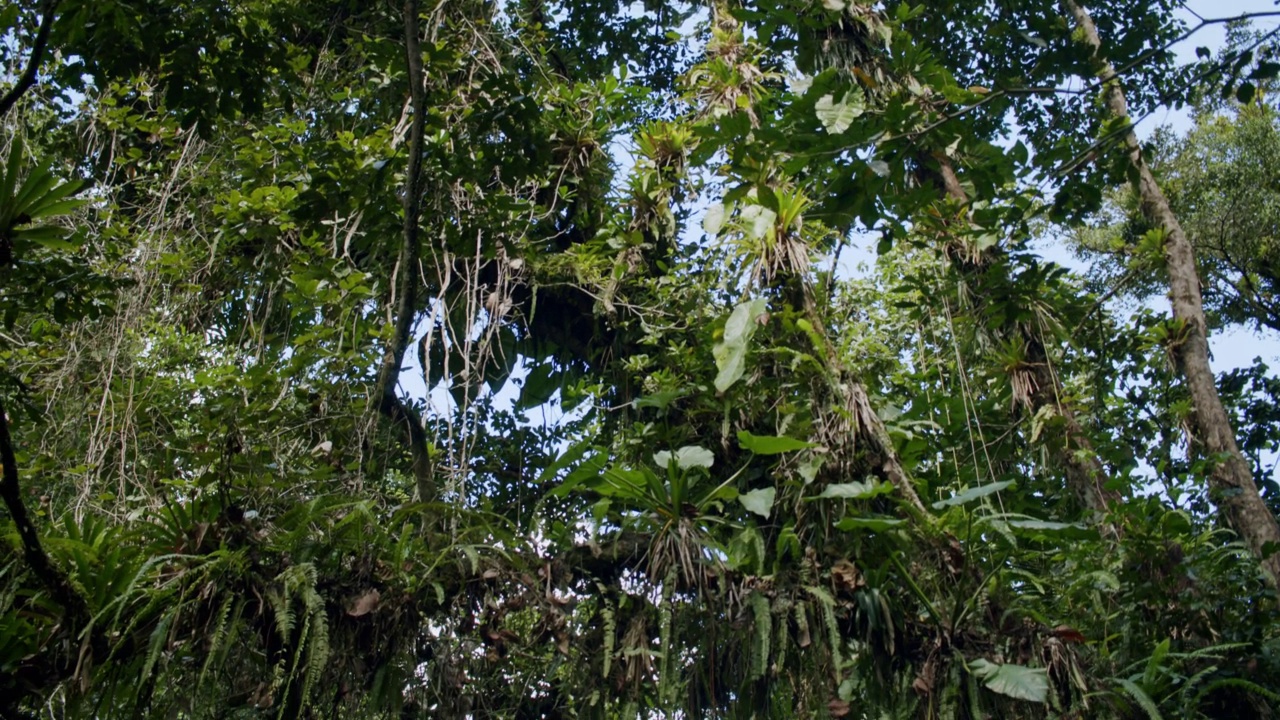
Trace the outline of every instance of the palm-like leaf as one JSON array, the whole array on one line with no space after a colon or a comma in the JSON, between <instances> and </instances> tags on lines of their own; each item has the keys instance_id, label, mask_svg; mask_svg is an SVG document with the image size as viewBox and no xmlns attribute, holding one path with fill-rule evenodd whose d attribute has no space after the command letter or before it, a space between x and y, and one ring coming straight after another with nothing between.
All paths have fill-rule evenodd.
<instances>
[{"instance_id":1,"label":"palm-like leaf","mask_svg":"<svg viewBox=\"0 0 1280 720\"><path fill-rule=\"evenodd\" d=\"M36 221L68 214L84 204L85 200L71 197L85 186L79 181L61 182L46 168L37 166L19 183L19 179L23 172L26 150L21 138L14 138L0 183L0 264L11 263L13 250L22 251L32 243L55 249L69 249L73 246L68 241L69 230L56 225L37 224Z\"/></svg>"}]
</instances>

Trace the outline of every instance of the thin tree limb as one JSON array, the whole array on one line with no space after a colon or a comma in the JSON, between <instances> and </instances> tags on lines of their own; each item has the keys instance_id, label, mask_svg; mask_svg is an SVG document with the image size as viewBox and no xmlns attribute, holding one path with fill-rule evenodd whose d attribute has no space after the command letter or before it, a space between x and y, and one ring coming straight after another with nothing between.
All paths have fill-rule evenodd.
<instances>
[{"instance_id":1,"label":"thin tree limb","mask_svg":"<svg viewBox=\"0 0 1280 720\"><path fill-rule=\"evenodd\" d=\"M402 201L404 213L402 240L397 266L393 335L385 351L376 386L376 400L380 412L406 433L412 456L418 500L431 500L435 493L431 464L427 449L428 438L418 413L397 396L396 386L416 317L418 294L417 271L420 261L420 223L422 208L422 154L425 126L425 81L420 44L420 26L417 0L405 0L403 7L404 34L412 110L407 168Z\"/></svg>"}]
</instances>

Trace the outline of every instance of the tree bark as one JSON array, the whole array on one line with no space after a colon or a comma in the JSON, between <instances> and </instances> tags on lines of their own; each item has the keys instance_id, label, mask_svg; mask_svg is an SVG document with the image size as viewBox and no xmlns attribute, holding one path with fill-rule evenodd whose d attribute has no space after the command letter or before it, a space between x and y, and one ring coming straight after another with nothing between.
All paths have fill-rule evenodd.
<instances>
[{"instance_id":1,"label":"tree bark","mask_svg":"<svg viewBox=\"0 0 1280 720\"><path fill-rule=\"evenodd\" d=\"M22 497L18 467L4 406L0 403L0 464L2 471L0 478L0 494L12 518L20 538L24 559L34 574L66 612L75 624L88 619L89 615L84 598L78 593L67 577L52 561L43 548L33 521L28 513Z\"/></svg>"},{"instance_id":2,"label":"tree bark","mask_svg":"<svg viewBox=\"0 0 1280 720\"><path fill-rule=\"evenodd\" d=\"M1238 447L1234 431L1219 394L1209 360L1206 323L1194 250L1163 192L1144 159L1138 139L1131 126L1122 137L1123 148L1136 175L1134 183L1144 217L1152 225L1166 231L1164 250L1173 318L1182 324L1182 333L1170 349L1191 397L1193 442L1199 451L1214 461L1209 477L1211 496L1231 526L1258 559L1274 584L1280 577L1280 529L1275 516L1261 498L1249 466ZM1110 61L1104 56L1098 31L1088 11L1074 0L1062 0L1063 6L1074 19L1082 42L1089 47L1095 67L1104 83L1104 98L1111 115L1126 121L1130 120L1125 93Z\"/></svg>"},{"instance_id":3,"label":"tree bark","mask_svg":"<svg viewBox=\"0 0 1280 720\"><path fill-rule=\"evenodd\" d=\"M402 8L412 115L403 201L404 214L400 249L397 262L393 335L384 352L375 391L375 401L380 412L403 431L410 449L418 499L422 501L433 501L435 494L434 474L427 447L428 439L419 414L400 399L395 390L417 314L418 274L420 259L420 222L422 203L422 153L425 124L425 83L420 44L420 26L417 0L406 0Z\"/></svg>"}]
</instances>

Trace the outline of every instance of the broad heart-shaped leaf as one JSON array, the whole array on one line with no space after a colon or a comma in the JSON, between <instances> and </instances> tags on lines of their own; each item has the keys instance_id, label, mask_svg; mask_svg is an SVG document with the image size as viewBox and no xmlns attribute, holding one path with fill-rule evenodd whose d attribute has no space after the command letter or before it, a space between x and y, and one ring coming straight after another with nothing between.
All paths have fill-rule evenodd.
<instances>
[{"instance_id":1,"label":"broad heart-shaped leaf","mask_svg":"<svg viewBox=\"0 0 1280 720\"><path fill-rule=\"evenodd\" d=\"M771 487L754 490L739 496L738 499L747 510L768 519L776 496L776 488Z\"/></svg>"},{"instance_id":2,"label":"broad heart-shaped leaf","mask_svg":"<svg viewBox=\"0 0 1280 720\"><path fill-rule=\"evenodd\" d=\"M863 114L865 110L865 102L860 90L855 89L847 92L838 103L831 94L824 95L815 103L815 112L824 129L830 134L840 134L847 130L855 119Z\"/></svg>"},{"instance_id":3,"label":"broad heart-shaped leaf","mask_svg":"<svg viewBox=\"0 0 1280 720\"><path fill-rule=\"evenodd\" d=\"M697 467L708 468L712 467L714 460L714 455L710 450L697 446L683 446L673 454L669 451L660 451L654 455L655 463L664 468L668 466L673 458L680 469L689 469Z\"/></svg>"},{"instance_id":4,"label":"broad heart-shaped leaf","mask_svg":"<svg viewBox=\"0 0 1280 720\"><path fill-rule=\"evenodd\" d=\"M740 215L747 235L754 240L759 240L765 237L769 230L774 227L778 213L762 204L749 204L742 208Z\"/></svg>"},{"instance_id":5,"label":"broad heart-shaped leaf","mask_svg":"<svg viewBox=\"0 0 1280 720\"><path fill-rule=\"evenodd\" d=\"M977 676L983 679L987 688L999 694L1018 699L1041 703L1046 702L1049 688L1047 673L1044 669L1011 664L999 665L980 659L968 663L969 669Z\"/></svg>"},{"instance_id":6,"label":"broad heart-shaped leaf","mask_svg":"<svg viewBox=\"0 0 1280 720\"><path fill-rule=\"evenodd\" d=\"M900 519L878 516L869 516L867 517L847 517L836 523L836 527L843 531L861 530L882 531L901 525L904 521Z\"/></svg>"},{"instance_id":7,"label":"broad heart-shaped leaf","mask_svg":"<svg viewBox=\"0 0 1280 720\"><path fill-rule=\"evenodd\" d=\"M773 455L803 449L817 447L815 444L788 437L766 436L757 436L745 431L739 431L737 434L741 447L758 455Z\"/></svg>"},{"instance_id":8,"label":"broad heart-shaped leaf","mask_svg":"<svg viewBox=\"0 0 1280 720\"><path fill-rule=\"evenodd\" d=\"M1013 485L1013 481L1002 481L986 485L971 488L956 494L949 498L933 503L933 508L937 509L964 504L1003 490Z\"/></svg>"},{"instance_id":9,"label":"broad heart-shaped leaf","mask_svg":"<svg viewBox=\"0 0 1280 720\"><path fill-rule=\"evenodd\" d=\"M745 367L745 360L749 341L753 335L757 326L756 319L766 311L767 303L762 297L741 303L734 309L726 323L722 342L716 344L713 348L713 356L716 362L718 373L714 383L717 391L723 393L742 377Z\"/></svg>"},{"instance_id":10,"label":"broad heart-shaped leaf","mask_svg":"<svg viewBox=\"0 0 1280 720\"><path fill-rule=\"evenodd\" d=\"M892 492L893 486L889 483L881 483L875 482L867 483L856 481L848 483L828 485L819 496L812 499L853 499L860 500L869 499Z\"/></svg>"},{"instance_id":11,"label":"broad heart-shaped leaf","mask_svg":"<svg viewBox=\"0 0 1280 720\"><path fill-rule=\"evenodd\" d=\"M716 236L723 225L726 215L726 207L721 203L717 203L707 208L702 225L705 232L712 237Z\"/></svg>"}]
</instances>

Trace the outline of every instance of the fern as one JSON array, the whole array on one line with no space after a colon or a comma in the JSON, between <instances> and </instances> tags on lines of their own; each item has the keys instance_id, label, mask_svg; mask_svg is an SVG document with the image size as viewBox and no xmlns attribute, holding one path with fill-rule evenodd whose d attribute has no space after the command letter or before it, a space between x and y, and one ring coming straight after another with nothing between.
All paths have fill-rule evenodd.
<instances>
[{"instance_id":1,"label":"fern","mask_svg":"<svg viewBox=\"0 0 1280 720\"><path fill-rule=\"evenodd\" d=\"M1121 687L1147 714L1150 720L1163 720L1162 716L1156 704L1144 690L1131 680L1122 678L1117 681Z\"/></svg>"},{"instance_id":2,"label":"fern","mask_svg":"<svg viewBox=\"0 0 1280 720\"><path fill-rule=\"evenodd\" d=\"M764 595L758 592L753 592L749 599L754 615L754 627L755 631L751 648L751 680L762 678L767 669L770 652L771 620L771 612L768 600Z\"/></svg>"},{"instance_id":3,"label":"fern","mask_svg":"<svg viewBox=\"0 0 1280 720\"><path fill-rule=\"evenodd\" d=\"M311 692L323 673L330 654L329 633L323 598L316 591L317 572L315 566L309 563L290 567L277 577L283 587L280 593L269 593L268 597L277 620L277 628L286 644L290 643L296 617L292 606L295 597L305 611L283 683L289 685L301 680L298 696L298 709L306 707ZM290 703L281 703L280 713L284 713Z\"/></svg>"},{"instance_id":4,"label":"fern","mask_svg":"<svg viewBox=\"0 0 1280 720\"><path fill-rule=\"evenodd\" d=\"M270 587L265 593L265 597L275 619L277 632L284 642L288 642L294 623L294 619L290 600L284 593Z\"/></svg>"},{"instance_id":5,"label":"fern","mask_svg":"<svg viewBox=\"0 0 1280 720\"><path fill-rule=\"evenodd\" d=\"M1280 693L1263 687L1251 681L1241 678L1223 678L1208 684L1197 694L1191 706L1198 706L1209 693L1217 689L1227 687L1240 689L1260 696L1280 706Z\"/></svg>"},{"instance_id":6,"label":"fern","mask_svg":"<svg viewBox=\"0 0 1280 720\"><path fill-rule=\"evenodd\" d=\"M602 669L602 678L607 679L610 673L614 653L616 649L616 611L612 600L606 600L603 604L601 611L603 622L604 642Z\"/></svg>"},{"instance_id":7,"label":"fern","mask_svg":"<svg viewBox=\"0 0 1280 720\"><path fill-rule=\"evenodd\" d=\"M313 610L310 616L310 621L312 625L311 638L308 649L308 666L302 694L304 704L321 678L329 660L330 654L329 629L321 601L319 608Z\"/></svg>"},{"instance_id":8,"label":"fern","mask_svg":"<svg viewBox=\"0 0 1280 720\"><path fill-rule=\"evenodd\" d=\"M210 635L209 642L204 663L198 676L196 686L197 690L204 686L209 671L215 664L215 659L220 657L234 635L231 620L232 607L239 605L233 596L228 596L223 602L212 618L213 624L213 630ZM239 608L237 607L236 615L238 621Z\"/></svg>"},{"instance_id":9,"label":"fern","mask_svg":"<svg viewBox=\"0 0 1280 720\"><path fill-rule=\"evenodd\" d=\"M813 598L818 601L828 633L829 650L832 659L834 679L838 685L842 676L843 660L840 648L842 638L835 613L835 600L825 589L815 586L809 586L805 588Z\"/></svg>"},{"instance_id":10,"label":"fern","mask_svg":"<svg viewBox=\"0 0 1280 720\"><path fill-rule=\"evenodd\" d=\"M676 665L675 659L678 653L673 636L673 614L671 598L676 579L676 569L674 565L667 574L662 595L662 603L659 609L659 637L662 650L659 678L659 699L662 704L669 705L674 702L674 672Z\"/></svg>"},{"instance_id":11,"label":"fern","mask_svg":"<svg viewBox=\"0 0 1280 720\"><path fill-rule=\"evenodd\" d=\"M171 627L178 612L178 606L175 605L170 611L163 614L151 634L148 650L140 676L141 682L149 679L164 646Z\"/></svg>"}]
</instances>

